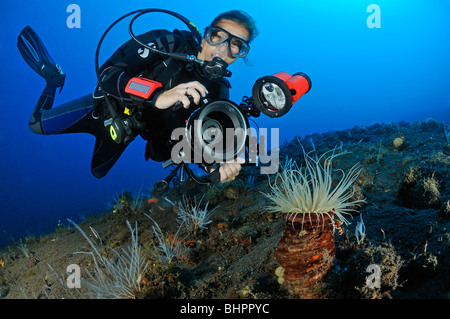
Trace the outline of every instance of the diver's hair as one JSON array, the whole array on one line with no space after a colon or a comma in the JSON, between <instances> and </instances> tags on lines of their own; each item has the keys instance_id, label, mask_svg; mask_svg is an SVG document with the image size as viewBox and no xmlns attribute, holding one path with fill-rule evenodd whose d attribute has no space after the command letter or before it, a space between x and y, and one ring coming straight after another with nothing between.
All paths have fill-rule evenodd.
<instances>
[{"instance_id":1,"label":"diver's hair","mask_svg":"<svg viewBox=\"0 0 450 319\"><path fill-rule=\"evenodd\" d=\"M250 15L245 12L241 10L232 10L220 14L213 20L210 26L216 26L220 21L225 19L233 21L242 25L248 30L249 34L249 38L247 42L250 43L258 34L258 30L256 24L254 20Z\"/></svg>"}]
</instances>

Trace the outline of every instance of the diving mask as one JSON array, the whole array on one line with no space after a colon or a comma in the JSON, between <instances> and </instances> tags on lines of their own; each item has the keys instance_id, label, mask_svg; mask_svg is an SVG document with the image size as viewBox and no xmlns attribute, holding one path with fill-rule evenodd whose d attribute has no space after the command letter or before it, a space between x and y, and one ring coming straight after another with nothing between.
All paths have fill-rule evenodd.
<instances>
[{"instance_id":1,"label":"diving mask","mask_svg":"<svg viewBox=\"0 0 450 319\"><path fill-rule=\"evenodd\" d=\"M248 42L243 39L238 37L231 34L227 31L217 26L209 26L206 31L204 38L209 45L214 46L220 45L227 42L230 55L235 58L241 58L245 57L248 53L250 49Z\"/></svg>"}]
</instances>

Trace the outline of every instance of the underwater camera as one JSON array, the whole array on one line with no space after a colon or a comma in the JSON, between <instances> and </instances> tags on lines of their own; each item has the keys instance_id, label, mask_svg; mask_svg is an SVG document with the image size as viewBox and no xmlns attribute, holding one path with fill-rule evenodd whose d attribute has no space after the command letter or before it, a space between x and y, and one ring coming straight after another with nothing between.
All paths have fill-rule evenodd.
<instances>
[{"instance_id":1,"label":"underwater camera","mask_svg":"<svg viewBox=\"0 0 450 319\"><path fill-rule=\"evenodd\" d=\"M251 98L244 97L240 106L228 100L215 100L207 103L191 115L186 124L186 136L194 155L202 155L208 164L214 162L224 162L235 159L239 155L243 153L247 143L247 134L249 126L248 117L252 116L257 117L262 113L272 118L280 117L288 113L294 103L311 88L311 80L305 73L297 73L292 76L284 71L273 75L259 78L253 86Z\"/></svg>"},{"instance_id":2,"label":"underwater camera","mask_svg":"<svg viewBox=\"0 0 450 319\"><path fill-rule=\"evenodd\" d=\"M246 145L246 136L249 125L248 118L233 101L218 99L210 102L204 98L206 105L193 112L187 121L184 130L186 141L190 154L184 154L182 159L188 159L189 162L209 164L225 162L234 159L241 154ZM186 146L184 150L186 153Z\"/></svg>"},{"instance_id":3,"label":"underwater camera","mask_svg":"<svg viewBox=\"0 0 450 319\"><path fill-rule=\"evenodd\" d=\"M215 169L212 173L203 178L198 177L188 168L187 163L194 163L217 168L217 164L233 160L245 153L246 165L255 164L249 161L250 156L249 137L250 139L249 117L259 117L261 113L273 118L282 116L289 112L295 102L311 89L311 80L305 73L296 73L292 76L284 72L280 72L270 76L265 76L258 79L252 89L252 97L243 97L242 102L238 105L229 100L218 99L210 101L206 98L202 100L202 106L193 112L186 122L185 127L174 131L173 138L182 136L182 142L175 144L172 149L172 158L166 167L174 163L178 164L177 170L182 166L191 178L200 183L210 183L218 181L220 177L219 170ZM166 179L155 184L155 190L164 192L175 173L171 173Z\"/></svg>"}]
</instances>

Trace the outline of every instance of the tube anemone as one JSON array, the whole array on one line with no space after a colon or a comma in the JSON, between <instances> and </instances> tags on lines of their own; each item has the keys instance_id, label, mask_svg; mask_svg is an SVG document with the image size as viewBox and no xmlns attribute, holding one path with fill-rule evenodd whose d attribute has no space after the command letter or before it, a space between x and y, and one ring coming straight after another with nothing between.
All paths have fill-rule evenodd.
<instances>
[{"instance_id":1,"label":"tube anemone","mask_svg":"<svg viewBox=\"0 0 450 319\"><path fill-rule=\"evenodd\" d=\"M333 170L332 165L333 159L342 154L336 154L334 150L315 158L305 153L304 157L305 161L304 166L299 168L292 160L286 162L277 175L273 184L270 184L271 194L263 194L273 202L267 207L265 211L282 213L286 219L285 228L274 254L280 266L276 272L280 284L284 285L292 297L301 298L321 298L325 296L327 291L325 277L333 264L335 256L335 243L334 230L342 224L350 224L345 216L350 216L354 206L365 201L361 199L351 200L355 193L353 186L361 171L358 165L354 165L347 173L342 170ZM335 187L332 186L335 171L340 177Z\"/></svg>"},{"instance_id":2,"label":"tube anemone","mask_svg":"<svg viewBox=\"0 0 450 319\"><path fill-rule=\"evenodd\" d=\"M304 167L299 168L293 160L287 160L276 177L274 184L270 184L272 194L262 193L273 202L266 209L267 212L280 212L284 213L288 216L301 214L304 222L306 215L311 221L311 215L315 215L318 220L325 215L331 217L331 213L344 224L348 225L349 223L345 216L351 216L350 212L356 210L351 208L365 201L361 199L349 201L354 195L355 191L352 186L360 174L361 170L358 164L354 165L347 173L342 170L335 170L342 175L337 185L333 188L333 172L332 163L333 159L346 153L335 154L335 149L330 156L326 152L318 158L314 158L305 153L304 155L305 163Z\"/></svg>"}]
</instances>

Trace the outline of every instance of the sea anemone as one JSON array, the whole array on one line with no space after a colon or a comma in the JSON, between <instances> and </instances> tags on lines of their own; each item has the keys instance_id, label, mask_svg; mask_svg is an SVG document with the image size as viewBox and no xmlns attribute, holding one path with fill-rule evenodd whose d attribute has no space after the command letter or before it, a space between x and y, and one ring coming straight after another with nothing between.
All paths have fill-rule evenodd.
<instances>
[{"instance_id":1,"label":"sea anemone","mask_svg":"<svg viewBox=\"0 0 450 319\"><path fill-rule=\"evenodd\" d=\"M299 168L292 160L288 160L276 177L274 183L269 185L273 193L264 195L272 201L271 205L266 207L266 211L282 213L286 219L285 229L277 245L277 250L274 254L280 266L277 270L278 282L286 287L291 296L308 299L325 297L326 287L325 277L333 265L335 254L335 247L334 230L338 229L341 234L340 224L350 224L344 216L351 216L350 212L356 210L352 207L361 203L363 199L352 199L356 193L352 186L361 171L358 165L354 165L347 173L342 170L332 170L332 160L336 157L345 153L336 154L334 150L326 153L319 157L313 158L308 154L304 154L305 162L304 167ZM333 189L334 172L338 172L341 176Z\"/></svg>"},{"instance_id":2,"label":"sea anemone","mask_svg":"<svg viewBox=\"0 0 450 319\"><path fill-rule=\"evenodd\" d=\"M364 202L363 198L349 201L355 194L355 190L352 186L360 174L361 170L358 164L354 165L347 173L340 169L336 171L343 175L333 189L333 175L332 160L336 157L347 153L340 153L336 154L334 150L323 154L319 157L314 158L308 154L304 153L305 166L299 168L293 160L287 160L275 178L275 183L270 185L272 192L271 194L262 193L274 203L265 208L269 212L279 212L286 213L288 218L292 215L302 215L303 222L307 215L311 221L311 215L316 215L317 219L324 215L337 217L343 224L348 225L349 223L345 216L351 216L350 212L355 211L354 206ZM327 154L331 152L331 156Z\"/></svg>"},{"instance_id":3,"label":"sea anemone","mask_svg":"<svg viewBox=\"0 0 450 319\"><path fill-rule=\"evenodd\" d=\"M138 243L138 233L137 222L133 229L127 220L126 223L131 232L131 245L121 251L111 250L115 254L115 258L108 258L104 253L104 246L100 246L89 236L72 220L67 220L77 228L90 245L93 250L88 252L84 251L76 252L76 254L84 254L91 255L93 259L94 273L87 271L90 280L83 281L84 285L90 290L88 294L99 299L125 299L136 298L144 290L141 285L143 275L147 268L148 264L144 254L141 253L141 247ZM97 234L94 230L94 234L97 238Z\"/></svg>"},{"instance_id":4,"label":"sea anemone","mask_svg":"<svg viewBox=\"0 0 450 319\"><path fill-rule=\"evenodd\" d=\"M183 223L187 229L195 234L200 229L207 229L207 225L213 222L210 218L211 218L215 211L219 206L217 206L211 210L208 210L209 201L208 201L203 209L200 206L205 196L205 194L198 202L195 198L193 201L190 197L183 195L183 199L177 203L178 211L177 210L178 215L177 220L181 226Z\"/></svg>"}]
</instances>

